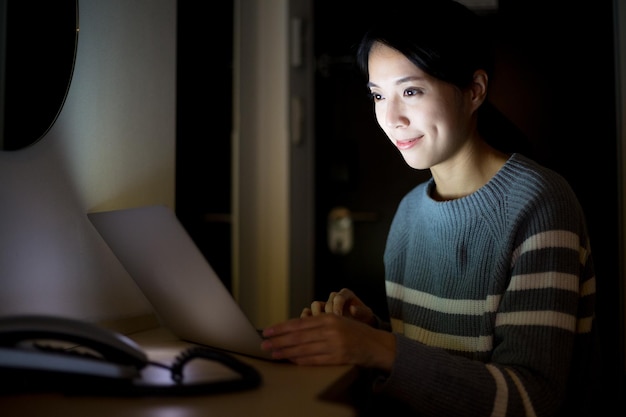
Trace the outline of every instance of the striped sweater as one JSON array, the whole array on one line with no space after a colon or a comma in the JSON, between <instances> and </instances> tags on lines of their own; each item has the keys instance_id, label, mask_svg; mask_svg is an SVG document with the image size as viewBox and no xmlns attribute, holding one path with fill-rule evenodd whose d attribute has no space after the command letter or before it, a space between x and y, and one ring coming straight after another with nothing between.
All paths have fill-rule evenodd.
<instances>
[{"instance_id":1,"label":"striped sweater","mask_svg":"<svg viewBox=\"0 0 626 417\"><path fill-rule=\"evenodd\" d=\"M583 399L591 352L594 330L595 277L584 215L573 191L562 177L519 154L513 154L497 174L483 187L469 196L446 202L436 202L428 196L434 184L432 179L412 190L400 203L390 229L384 255L387 297L392 330L396 334L397 358L390 375L376 381L375 390L407 403L419 416L555 416L582 409L571 401Z\"/></svg>"}]
</instances>

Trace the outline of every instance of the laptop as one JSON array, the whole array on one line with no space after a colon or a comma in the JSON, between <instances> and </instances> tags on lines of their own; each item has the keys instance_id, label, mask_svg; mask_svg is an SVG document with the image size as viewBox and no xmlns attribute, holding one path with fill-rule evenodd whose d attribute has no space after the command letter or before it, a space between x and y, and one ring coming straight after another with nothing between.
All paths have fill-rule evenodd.
<instances>
[{"instance_id":1,"label":"laptop","mask_svg":"<svg viewBox=\"0 0 626 417\"><path fill-rule=\"evenodd\" d=\"M261 349L262 336L245 314L186 231L172 210L168 206L157 205L89 213L88 218L147 298L160 322L182 340L252 357L271 360L270 353Z\"/></svg>"}]
</instances>

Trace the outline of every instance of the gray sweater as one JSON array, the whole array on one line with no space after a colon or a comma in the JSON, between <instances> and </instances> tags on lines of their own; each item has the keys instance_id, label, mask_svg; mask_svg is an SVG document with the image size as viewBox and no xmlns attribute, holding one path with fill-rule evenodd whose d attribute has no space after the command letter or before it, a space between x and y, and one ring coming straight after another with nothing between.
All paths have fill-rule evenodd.
<instances>
[{"instance_id":1,"label":"gray sweater","mask_svg":"<svg viewBox=\"0 0 626 417\"><path fill-rule=\"evenodd\" d=\"M594 344L595 276L584 215L575 194L563 178L520 154L513 154L503 167L485 186L468 196L439 203L428 196L435 185L432 179L416 187L402 199L391 226L385 250L386 289L392 331L396 334L397 358L390 375L377 378L374 390L400 400L422 416L552 416L581 410L587 388Z\"/></svg>"}]
</instances>

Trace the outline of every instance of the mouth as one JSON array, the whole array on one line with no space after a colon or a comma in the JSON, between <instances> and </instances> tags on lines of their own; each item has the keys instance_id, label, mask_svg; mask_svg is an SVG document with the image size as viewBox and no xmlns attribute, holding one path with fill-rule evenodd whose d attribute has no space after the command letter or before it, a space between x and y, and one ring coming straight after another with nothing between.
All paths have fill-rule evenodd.
<instances>
[{"instance_id":1,"label":"mouth","mask_svg":"<svg viewBox=\"0 0 626 417\"><path fill-rule=\"evenodd\" d=\"M422 137L421 135L420 137L416 137L411 139L403 140L397 140L395 141L396 147L400 150L406 150L412 148Z\"/></svg>"}]
</instances>

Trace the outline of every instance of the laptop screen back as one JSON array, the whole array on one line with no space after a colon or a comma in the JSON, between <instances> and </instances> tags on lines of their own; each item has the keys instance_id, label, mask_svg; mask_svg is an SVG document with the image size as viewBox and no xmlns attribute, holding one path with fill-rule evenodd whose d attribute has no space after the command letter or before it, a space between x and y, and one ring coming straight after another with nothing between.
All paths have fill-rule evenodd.
<instances>
[{"instance_id":1,"label":"laptop screen back","mask_svg":"<svg viewBox=\"0 0 626 417\"><path fill-rule=\"evenodd\" d=\"M135 208L89 213L88 217L105 241L147 298L162 324L183 340L213 347L224 350L270 360L269 354L260 348L262 338L188 234L172 210L165 206L145 206Z\"/></svg>"}]
</instances>

